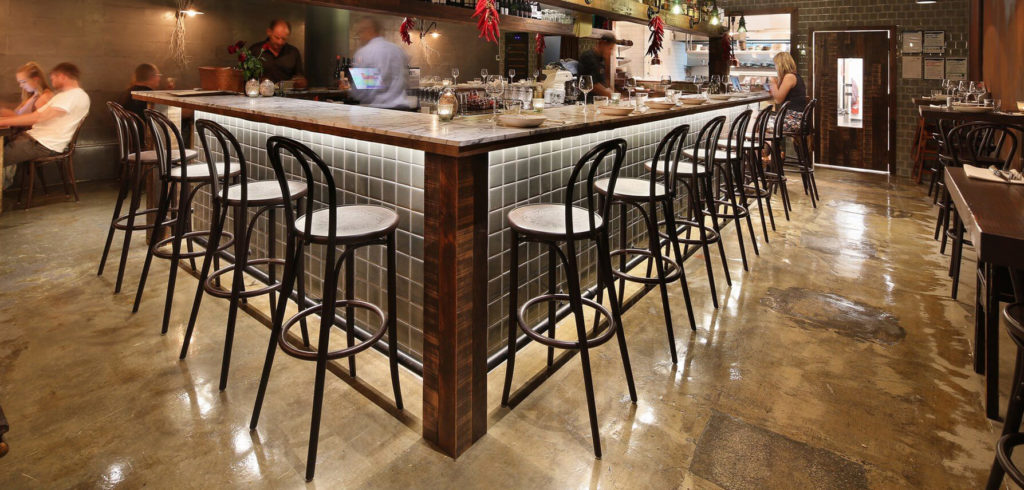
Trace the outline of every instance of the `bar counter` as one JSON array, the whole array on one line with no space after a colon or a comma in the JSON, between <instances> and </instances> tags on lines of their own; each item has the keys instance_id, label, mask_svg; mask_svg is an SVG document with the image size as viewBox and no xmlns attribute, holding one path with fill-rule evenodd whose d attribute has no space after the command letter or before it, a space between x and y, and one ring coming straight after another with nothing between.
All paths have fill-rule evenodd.
<instances>
[{"instance_id":1,"label":"bar counter","mask_svg":"<svg viewBox=\"0 0 1024 490\"><path fill-rule=\"evenodd\" d=\"M486 380L488 365L503 359L508 297L509 241L505 220L508 210L525 203L562 202L569 172L577 160L596 143L623 137L630 147L620 175L626 177L644 176L643 160L652 158L658 142L672 128L685 123L691 125L690 143L703 123L720 114L730 118L767 100L767 95L754 95L667 110L649 110L629 116L604 116L589 105L586 115L575 106L544 110L550 120L534 130L495 126L479 115L441 123L434 115L284 98L249 98L242 96L204 96L182 97L157 91L132 93L137 100L194 110L196 119L211 119L227 127L240 140L253 179L274 178L265 150L266 139L274 135L288 136L311 146L333 169L341 203L382 204L399 212L398 248L399 348L406 360L421 364L423 380L423 435L450 456L458 456L487 431ZM385 300L383 255L358 257L356 296L381 305ZM524 299L547 289L545 257L538 247L523 247L520 293ZM593 248L581 260L581 274L594 274ZM317 277L307 277L307 292L319 294ZM322 269L316 256L310 256L307 272ZM256 242L256 254L266 254L265 235ZM209 210L196 208L196 220L208 219ZM642 235L638 225L633 225L630 235ZM617 219L612 217L611 228L617 229Z\"/></svg>"}]
</instances>

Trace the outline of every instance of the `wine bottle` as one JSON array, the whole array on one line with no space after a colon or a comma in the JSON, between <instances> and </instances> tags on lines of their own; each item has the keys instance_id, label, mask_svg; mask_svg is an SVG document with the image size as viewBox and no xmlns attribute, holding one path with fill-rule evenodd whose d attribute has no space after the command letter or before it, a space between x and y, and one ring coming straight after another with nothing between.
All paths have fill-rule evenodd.
<instances>
[{"instance_id":1,"label":"wine bottle","mask_svg":"<svg viewBox=\"0 0 1024 490\"><path fill-rule=\"evenodd\" d=\"M336 67L333 75L334 83L335 87L340 87L342 78L343 68L342 58L339 54L336 57Z\"/></svg>"}]
</instances>

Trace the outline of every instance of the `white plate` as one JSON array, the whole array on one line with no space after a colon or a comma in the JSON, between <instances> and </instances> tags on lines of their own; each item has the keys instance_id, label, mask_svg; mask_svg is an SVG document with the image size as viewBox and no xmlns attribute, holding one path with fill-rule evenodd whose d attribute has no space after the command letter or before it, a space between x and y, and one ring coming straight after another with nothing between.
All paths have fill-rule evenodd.
<instances>
[{"instance_id":1,"label":"white plate","mask_svg":"<svg viewBox=\"0 0 1024 490\"><path fill-rule=\"evenodd\" d=\"M680 102L685 105L700 105L705 103L707 101L703 98L685 97L680 99Z\"/></svg>"},{"instance_id":2,"label":"white plate","mask_svg":"<svg viewBox=\"0 0 1024 490\"><path fill-rule=\"evenodd\" d=\"M954 104L952 108L954 111L974 113L982 113L994 111L994 107L989 107L970 105Z\"/></svg>"},{"instance_id":3,"label":"white plate","mask_svg":"<svg viewBox=\"0 0 1024 490\"><path fill-rule=\"evenodd\" d=\"M609 115L623 116L630 115L634 111L634 107L630 106L601 106L597 109L602 113Z\"/></svg>"},{"instance_id":4,"label":"white plate","mask_svg":"<svg viewBox=\"0 0 1024 490\"><path fill-rule=\"evenodd\" d=\"M543 122L547 120L547 117L542 115L513 115L500 115L498 119L500 123L504 126L520 128L531 128L540 126Z\"/></svg>"},{"instance_id":5,"label":"white plate","mask_svg":"<svg viewBox=\"0 0 1024 490\"><path fill-rule=\"evenodd\" d=\"M717 100L721 101L733 99L733 95L729 94L714 94L707 96L712 100Z\"/></svg>"},{"instance_id":6,"label":"white plate","mask_svg":"<svg viewBox=\"0 0 1024 490\"><path fill-rule=\"evenodd\" d=\"M673 103L661 100L662 101L652 101L650 100L646 102L647 106L654 109L670 109L675 107L675 104Z\"/></svg>"}]
</instances>

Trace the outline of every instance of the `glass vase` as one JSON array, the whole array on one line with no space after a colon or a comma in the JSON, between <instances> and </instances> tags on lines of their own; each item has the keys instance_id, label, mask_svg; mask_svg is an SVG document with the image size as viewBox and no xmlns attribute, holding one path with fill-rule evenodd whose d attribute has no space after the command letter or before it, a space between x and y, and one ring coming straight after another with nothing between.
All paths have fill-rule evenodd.
<instances>
[{"instance_id":1,"label":"glass vase","mask_svg":"<svg viewBox=\"0 0 1024 490\"><path fill-rule=\"evenodd\" d=\"M255 79L251 79L246 82L245 87L245 94L250 97L260 97L260 82Z\"/></svg>"}]
</instances>

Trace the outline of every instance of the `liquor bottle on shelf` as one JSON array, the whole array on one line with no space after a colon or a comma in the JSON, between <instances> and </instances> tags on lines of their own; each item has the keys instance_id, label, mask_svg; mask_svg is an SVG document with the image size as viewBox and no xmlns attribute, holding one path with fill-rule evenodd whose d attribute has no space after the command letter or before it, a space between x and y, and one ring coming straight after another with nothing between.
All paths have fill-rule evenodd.
<instances>
[{"instance_id":1,"label":"liquor bottle on shelf","mask_svg":"<svg viewBox=\"0 0 1024 490\"><path fill-rule=\"evenodd\" d=\"M343 67L342 58L339 54L336 57L336 66L335 70L333 74L334 84L336 88L340 88L342 85L342 81Z\"/></svg>"}]
</instances>

